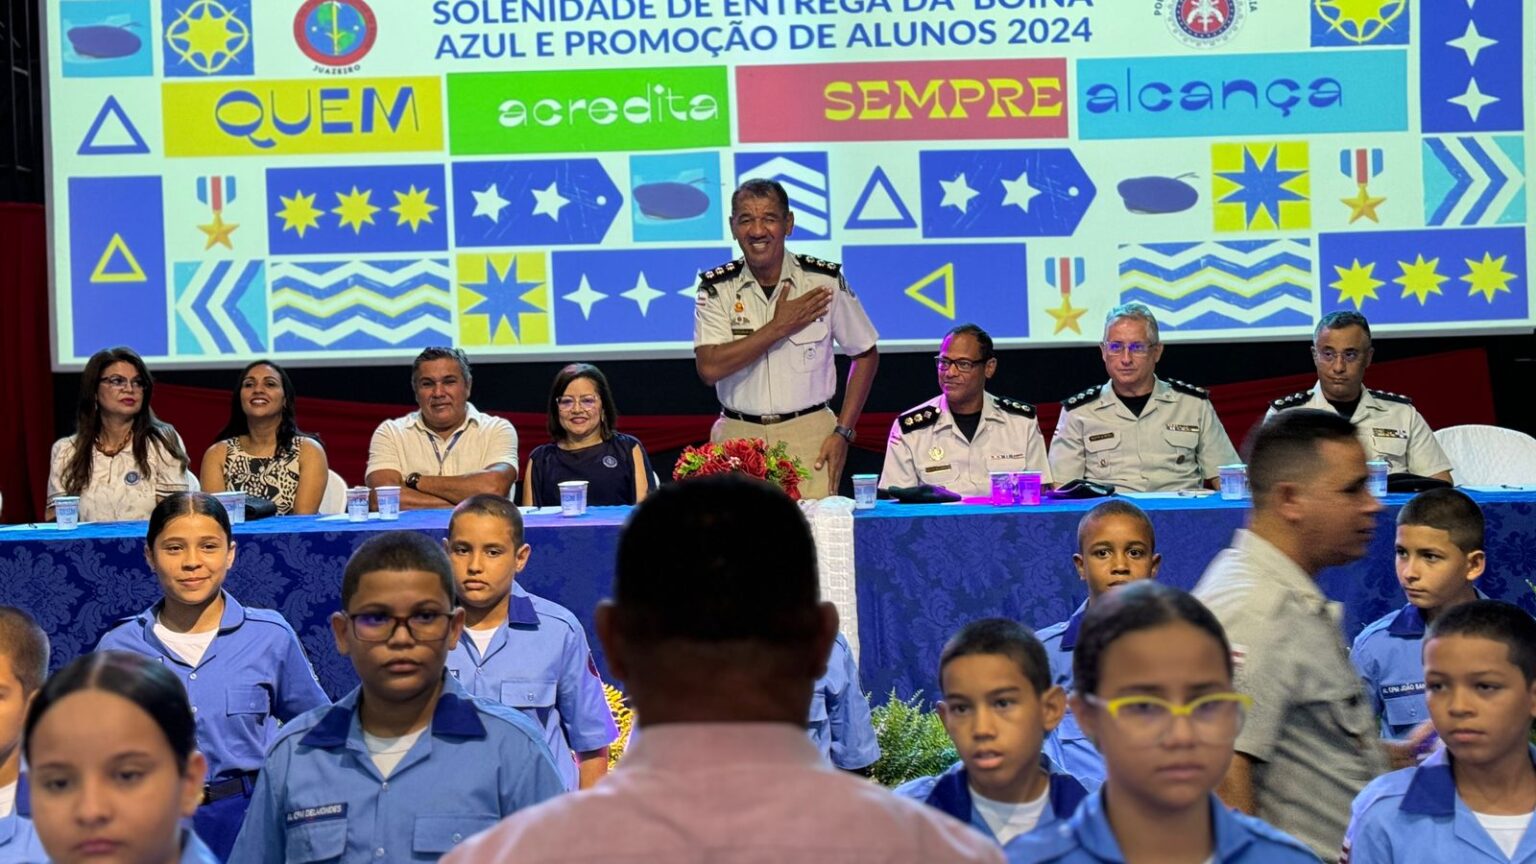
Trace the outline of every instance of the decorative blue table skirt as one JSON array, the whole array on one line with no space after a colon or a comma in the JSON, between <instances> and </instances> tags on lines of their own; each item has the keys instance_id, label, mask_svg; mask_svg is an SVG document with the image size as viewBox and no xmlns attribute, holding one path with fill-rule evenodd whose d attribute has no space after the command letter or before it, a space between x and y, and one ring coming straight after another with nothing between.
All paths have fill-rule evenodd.
<instances>
[{"instance_id":1,"label":"decorative blue table skirt","mask_svg":"<svg viewBox=\"0 0 1536 864\"><path fill-rule=\"evenodd\" d=\"M864 687L880 702L893 690L900 696L936 690L937 657L945 640L966 621L989 616L1013 617L1037 628L1066 618L1087 594L1071 564L1078 520L1094 501L1002 509L983 505L900 505L888 502L857 514L854 527L860 666ZM143 558L145 522L83 525L73 532L15 526L0 530L0 601L32 611L52 637L53 669L89 650L112 624L147 607L159 596L156 581ZM281 517L236 526L237 558L226 585L244 604L280 610L295 627L327 692L337 697L356 685L350 663L336 652L327 618L338 608L341 576L347 557L369 534L391 529L412 529L443 537L448 511L405 512L396 523L350 523L336 517ZM594 605L610 592L618 535L629 507L591 508L586 516L566 519L553 510L524 517L533 554L519 584L572 610L585 625L600 669L608 670L591 626ZM1209 497L1138 500L1154 521L1163 580L1188 589L1243 520L1246 507ZM1536 610L1536 599L1525 580L1536 577L1536 492L1474 493L1487 516L1488 571L1478 584L1487 594ZM1407 495L1393 495L1367 559L1325 572L1320 580L1329 597L1346 603L1346 637L1404 601L1393 572L1393 519Z\"/></svg>"}]
</instances>

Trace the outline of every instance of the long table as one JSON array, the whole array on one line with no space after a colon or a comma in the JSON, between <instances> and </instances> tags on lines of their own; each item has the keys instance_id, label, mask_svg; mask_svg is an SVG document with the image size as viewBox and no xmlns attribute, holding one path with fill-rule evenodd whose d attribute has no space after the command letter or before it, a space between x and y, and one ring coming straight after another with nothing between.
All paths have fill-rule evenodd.
<instances>
[{"instance_id":1,"label":"long table","mask_svg":"<svg viewBox=\"0 0 1536 864\"><path fill-rule=\"evenodd\" d=\"M1071 565L1077 522L1094 500L1009 509L967 504L903 505L886 502L855 515L854 526L859 663L864 687L877 699L933 692L942 643L966 621L1004 615L1038 628L1068 617L1086 594ZM70 533L48 526L9 526L0 531L0 601L31 611L53 638L53 668L92 647L117 620L143 610L158 597L158 586L143 556L145 522L84 525ZM349 523L341 517L281 517L236 526L237 558L226 585L244 604L279 609L295 627L327 692L337 697L356 685L350 663L335 651L327 617L338 608L341 574L347 557L370 534L397 527L444 536L447 511L404 513L397 523ZM608 669L591 628L594 604L609 593L618 535L629 508L593 508L584 516L566 520L553 507L524 516L533 558L518 581L530 590L572 609L586 627L600 670ZM1247 510L1241 502L1176 497L1138 500L1155 524L1164 580L1188 589L1242 521ZM1474 492L1487 517L1488 572L1478 583L1486 593L1536 611L1536 597L1525 580L1536 577L1536 492ZM1403 602L1392 569L1392 519L1408 495L1391 495L1369 555L1353 565L1325 571L1319 579L1328 596L1345 604L1346 636Z\"/></svg>"}]
</instances>

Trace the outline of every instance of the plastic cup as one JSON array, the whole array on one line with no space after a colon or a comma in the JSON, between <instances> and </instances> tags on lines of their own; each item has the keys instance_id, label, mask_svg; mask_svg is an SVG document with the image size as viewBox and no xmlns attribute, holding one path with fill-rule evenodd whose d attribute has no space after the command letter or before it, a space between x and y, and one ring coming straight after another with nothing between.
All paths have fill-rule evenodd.
<instances>
[{"instance_id":1,"label":"plastic cup","mask_svg":"<svg viewBox=\"0 0 1536 864\"><path fill-rule=\"evenodd\" d=\"M1384 460L1369 460L1367 464L1369 475L1369 487L1372 494L1379 498L1384 497L1387 493L1389 469L1389 463Z\"/></svg>"},{"instance_id":2,"label":"plastic cup","mask_svg":"<svg viewBox=\"0 0 1536 864\"><path fill-rule=\"evenodd\" d=\"M1219 466L1220 488L1220 497L1224 500L1241 500L1249 497L1246 466L1241 464Z\"/></svg>"},{"instance_id":3,"label":"plastic cup","mask_svg":"<svg viewBox=\"0 0 1536 864\"><path fill-rule=\"evenodd\" d=\"M991 492L991 503L995 506L1006 506L1013 505L1016 501L1013 476L1011 472L990 472Z\"/></svg>"},{"instance_id":4,"label":"plastic cup","mask_svg":"<svg viewBox=\"0 0 1536 864\"><path fill-rule=\"evenodd\" d=\"M1014 486L1016 503L1027 506L1039 505L1041 501L1042 475L1039 471L1028 470L1024 471L1013 472L1012 477Z\"/></svg>"},{"instance_id":5,"label":"plastic cup","mask_svg":"<svg viewBox=\"0 0 1536 864\"><path fill-rule=\"evenodd\" d=\"M79 498L75 496L56 496L53 501L57 526L59 530L74 530L78 524L78 514Z\"/></svg>"},{"instance_id":6,"label":"plastic cup","mask_svg":"<svg viewBox=\"0 0 1536 864\"><path fill-rule=\"evenodd\" d=\"M347 489L347 505L346 510L349 522L367 522L369 510L369 488L365 486L358 486Z\"/></svg>"},{"instance_id":7,"label":"plastic cup","mask_svg":"<svg viewBox=\"0 0 1536 864\"><path fill-rule=\"evenodd\" d=\"M400 486L381 486L376 487L375 491L380 519L386 521L398 521L400 509Z\"/></svg>"},{"instance_id":8,"label":"plastic cup","mask_svg":"<svg viewBox=\"0 0 1536 864\"><path fill-rule=\"evenodd\" d=\"M874 474L858 474L852 476L855 504L853 509L860 510L873 509L876 504L877 495L878 475Z\"/></svg>"},{"instance_id":9,"label":"plastic cup","mask_svg":"<svg viewBox=\"0 0 1536 864\"><path fill-rule=\"evenodd\" d=\"M246 510L246 493L242 491L225 491L213 493L214 497L222 503L232 524L240 524L245 522Z\"/></svg>"},{"instance_id":10,"label":"plastic cup","mask_svg":"<svg viewBox=\"0 0 1536 864\"><path fill-rule=\"evenodd\" d=\"M565 481L558 484L561 501L561 516L570 517L583 515L587 508L587 501L588 481Z\"/></svg>"}]
</instances>

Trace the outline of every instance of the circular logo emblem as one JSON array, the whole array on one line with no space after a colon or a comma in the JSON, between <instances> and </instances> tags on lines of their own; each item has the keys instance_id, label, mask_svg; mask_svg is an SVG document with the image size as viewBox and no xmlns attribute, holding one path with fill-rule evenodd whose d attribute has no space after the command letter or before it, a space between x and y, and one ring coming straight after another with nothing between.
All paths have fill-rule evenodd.
<instances>
[{"instance_id":1,"label":"circular logo emblem","mask_svg":"<svg viewBox=\"0 0 1536 864\"><path fill-rule=\"evenodd\" d=\"M364 0L305 0L294 17L294 38L301 51L317 64L330 67L345 67L358 63L373 47L377 34L377 22L373 11Z\"/></svg>"},{"instance_id":2,"label":"circular logo emblem","mask_svg":"<svg viewBox=\"0 0 1536 864\"><path fill-rule=\"evenodd\" d=\"M130 486L134 486L140 481L141 477L137 471L129 471L124 478L125 483Z\"/></svg>"},{"instance_id":3,"label":"circular logo emblem","mask_svg":"<svg viewBox=\"0 0 1536 864\"><path fill-rule=\"evenodd\" d=\"M1186 44L1196 47L1213 47L1226 41L1234 35L1240 22L1239 0L1178 0L1168 4L1169 26L1174 35Z\"/></svg>"},{"instance_id":4,"label":"circular logo emblem","mask_svg":"<svg viewBox=\"0 0 1536 864\"><path fill-rule=\"evenodd\" d=\"M604 466L610 469L618 467L619 462L615 456L611 455L608 455L603 458L602 462Z\"/></svg>"}]
</instances>

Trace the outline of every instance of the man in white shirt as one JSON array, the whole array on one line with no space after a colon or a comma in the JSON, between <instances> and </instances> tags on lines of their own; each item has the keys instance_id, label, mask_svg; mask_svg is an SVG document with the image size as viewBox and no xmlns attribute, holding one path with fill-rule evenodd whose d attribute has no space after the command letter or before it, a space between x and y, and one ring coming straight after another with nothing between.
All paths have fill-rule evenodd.
<instances>
[{"instance_id":1,"label":"man in white shirt","mask_svg":"<svg viewBox=\"0 0 1536 864\"><path fill-rule=\"evenodd\" d=\"M411 380L419 410L403 417L384 421L376 430L370 443L366 479L368 487L401 486L401 509L447 508L475 494L486 493L506 496L517 476L517 434L508 420L479 412L468 400L473 379L466 355L461 349L434 347L423 350L414 361Z\"/></svg>"}]
</instances>

